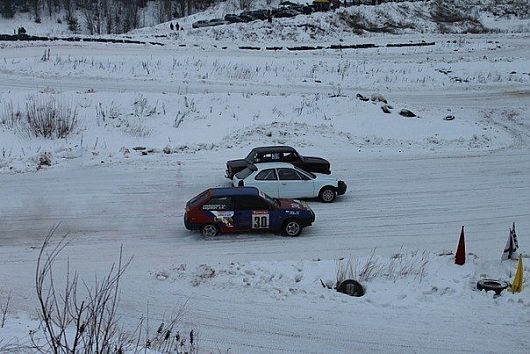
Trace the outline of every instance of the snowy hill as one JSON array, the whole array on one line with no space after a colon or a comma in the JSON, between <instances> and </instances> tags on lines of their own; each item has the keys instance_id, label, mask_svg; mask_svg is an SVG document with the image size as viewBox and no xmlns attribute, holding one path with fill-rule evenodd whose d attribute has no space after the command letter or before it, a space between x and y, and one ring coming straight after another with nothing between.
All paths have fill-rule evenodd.
<instances>
[{"instance_id":1,"label":"snowy hill","mask_svg":"<svg viewBox=\"0 0 530 354\"><path fill-rule=\"evenodd\" d=\"M228 1L203 12L177 20L187 30L178 34L178 40L200 42L214 40L221 43L272 44L280 42L295 43L324 43L355 40L361 37L371 37L383 34L485 33L489 32L512 33L529 33L530 23L527 7L522 6L520 1L501 1L493 2L488 0L475 2L459 1L440 2L436 1L397 2L384 3L376 6L362 5L343 8L328 12L316 12L310 15L301 15L291 18L274 18L272 23L258 20L248 23L237 23L213 27L191 29L192 23L198 20L221 18L228 13L237 13L237 6L232 2ZM135 30L130 34L144 36L167 34L171 33L168 22L151 28ZM255 7L260 8L258 2Z\"/></svg>"},{"instance_id":2,"label":"snowy hill","mask_svg":"<svg viewBox=\"0 0 530 354\"><path fill-rule=\"evenodd\" d=\"M272 23L258 20L248 23L239 23L191 30L192 23L199 20L221 18L230 13L238 14L243 11L240 0L227 0L190 16L173 19L172 23L179 23L186 30L179 33L177 39L181 41L209 41L246 43L299 42L309 43L351 40L360 36L372 36L383 33L397 34L410 33L422 34L437 33L485 33L489 32L512 33L529 33L530 27L528 4L525 0L427 1L388 2L377 5L358 5L343 7L327 12L315 12L310 15L301 15L291 18L274 18ZM71 34L64 19L64 15L58 14L43 16L40 23L34 23L31 13L17 13L13 19L0 18L0 33L11 34L22 25L31 35L63 36ZM139 24L147 27L131 31L128 35L146 37L168 35L177 36L170 29L170 21L152 26L157 20L156 8L148 6L140 11ZM248 3L245 9L269 9L277 7L280 1L255 0ZM78 34L88 34L82 13L78 13L79 25ZM301 4L306 2L299 0Z\"/></svg>"}]
</instances>

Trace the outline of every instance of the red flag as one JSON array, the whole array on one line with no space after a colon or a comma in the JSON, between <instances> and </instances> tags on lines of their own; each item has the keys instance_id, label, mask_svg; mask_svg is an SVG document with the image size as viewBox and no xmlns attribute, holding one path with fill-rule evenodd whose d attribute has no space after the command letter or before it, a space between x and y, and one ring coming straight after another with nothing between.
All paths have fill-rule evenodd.
<instances>
[{"instance_id":1,"label":"red flag","mask_svg":"<svg viewBox=\"0 0 530 354\"><path fill-rule=\"evenodd\" d=\"M462 226L461 232L455 257L455 264L460 265L466 264L465 263L465 249L464 230L464 226Z\"/></svg>"}]
</instances>

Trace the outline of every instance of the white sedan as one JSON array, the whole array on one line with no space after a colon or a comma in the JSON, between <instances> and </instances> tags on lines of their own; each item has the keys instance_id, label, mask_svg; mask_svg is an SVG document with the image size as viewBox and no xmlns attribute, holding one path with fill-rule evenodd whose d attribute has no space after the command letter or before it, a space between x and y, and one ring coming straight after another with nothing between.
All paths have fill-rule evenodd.
<instances>
[{"instance_id":1,"label":"white sedan","mask_svg":"<svg viewBox=\"0 0 530 354\"><path fill-rule=\"evenodd\" d=\"M345 183L329 175L307 172L288 163L278 162L272 162L268 163L257 163L250 165L233 176L232 181L233 186L251 186L256 187L272 197L283 198L319 198L322 202L329 203L333 202L337 195L341 195L345 193L347 187Z\"/></svg>"}]
</instances>

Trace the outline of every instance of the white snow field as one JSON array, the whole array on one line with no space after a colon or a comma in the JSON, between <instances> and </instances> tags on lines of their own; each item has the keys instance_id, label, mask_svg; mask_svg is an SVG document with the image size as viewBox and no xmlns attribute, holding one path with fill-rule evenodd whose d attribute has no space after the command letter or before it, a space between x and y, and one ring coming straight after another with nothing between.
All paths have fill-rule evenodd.
<instances>
[{"instance_id":1,"label":"white snow field","mask_svg":"<svg viewBox=\"0 0 530 354\"><path fill-rule=\"evenodd\" d=\"M125 331L132 331L144 315L154 326L181 309L181 331L198 330L199 353L440 353L528 353L530 346L529 246L530 222L530 42L528 34L436 35L381 35L357 40L376 43L436 42L433 46L339 50L295 51L240 50L235 43L225 49L206 39L194 47L191 32L184 48L178 40L163 39L165 46L51 42L1 43L0 52L0 319L10 297L0 337L0 352L31 352L28 331L38 329L34 280L38 251L49 229L60 222L55 239L67 233L71 241L56 261L56 283L60 289L67 262L88 284L107 272L123 247L125 257L134 257L121 282L119 317ZM185 229L182 220L186 201L208 187L230 185L224 174L226 160L244 157L254 145L290 144L306 155L329 158L333 173L348 184L348 192L331 205L308 201L316 214L316 222L295 239L272 234L220 235L209 240ZM32 136L22 118L29 102L54 102L76 109L78 125L67 138L54 140ZM500 297L475 289L478 279L491 278L512 282L518 262L500 260L511 223L515 223L524 265L524 289L519 293L504 291ZM367 291L363 297L351 297L322 286L336 283L338 268L349 263ZM454 254L461 229L465 225L466 265L454 265ZM382 102L358 100L357 94L383 96L393 108L389 114L382 112ZM418 116L410 119L398 114L401 109L409 109ZM49 157L52 166L38 166L43 153ZM365 264L372 264L373 274L360 274Z\"/></svg>"}]
</instances>

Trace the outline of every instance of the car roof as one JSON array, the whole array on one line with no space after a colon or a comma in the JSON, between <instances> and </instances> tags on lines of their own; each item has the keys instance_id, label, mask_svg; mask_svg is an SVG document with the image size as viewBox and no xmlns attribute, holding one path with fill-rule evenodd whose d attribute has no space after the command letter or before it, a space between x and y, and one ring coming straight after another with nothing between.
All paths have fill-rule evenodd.
<instances>
[{"instance_id":1,"label":"car roof","mask_svg":"<svg viewBox=\"0 0 530 354\"><path fill-rule=\"evenodd\" d=\"M253 165L258 169L256 170L263 170L269 168L296 168L291 163L285 162L262 162L258 163L254 163Z\"/></svg>"},{"instance_id":2,"label":"car roof","mask_svg":"<svg viewBox=\"0 0 530 354\"><path fill-rule=\"evenodd\" d=\"M274 152L292 152L296 150L292 147L288 146L264 146L262 147L256 147L251 150L257 153Z\"/></svg>"},{"instance_id":3,"label":"car roof","mask_svg":"<svg viewBox=\"0 0 530 354\"><path fill-rule=\"evenodd\" d=\"M254 187L224 187L222 188L212 188L208 189L210 196L215 197L238 196L259 195L258 189Z\"/></svg>"}]
</instances>

